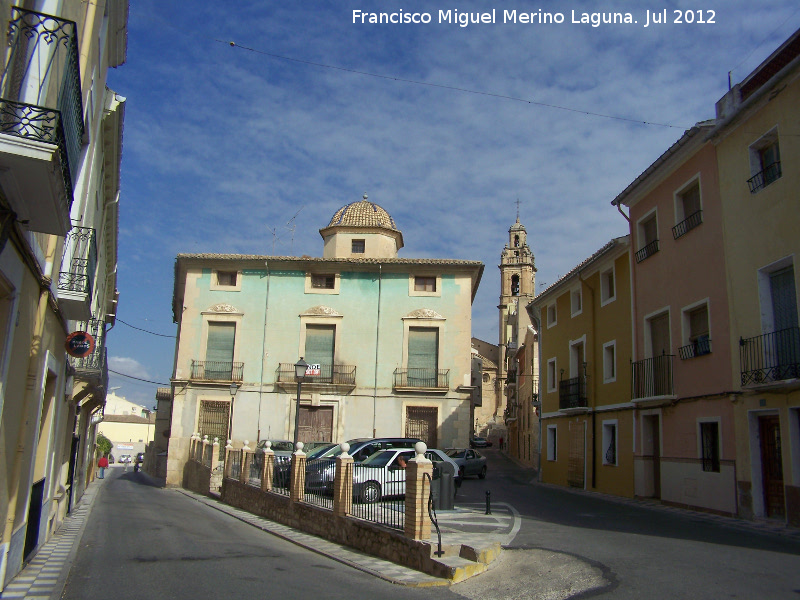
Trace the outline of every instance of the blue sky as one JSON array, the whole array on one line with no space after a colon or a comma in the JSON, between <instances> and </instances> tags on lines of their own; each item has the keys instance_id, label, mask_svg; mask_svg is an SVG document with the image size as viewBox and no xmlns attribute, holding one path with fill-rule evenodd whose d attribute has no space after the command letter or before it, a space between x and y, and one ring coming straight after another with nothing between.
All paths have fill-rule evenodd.
<instances>
[{"instance_id":1,"label":"blue sky","mask_svg":"<svg viewBox=\"0 0 800 600\"><path fill-rule=\"evenodd\" d=\"M119 237L119 319L108 337L110 369L146 380L169 383L175 346L171 307L174 259L181 251L321 256L322 242L318 232L338 208L367 194L393 216L406 241L400 256L481 260L487 267L473 306L473 335L495 343L499 289L499 257L520 200L520 215L536 258L538 290L551 283L612 238L627 233L627 224L609 202L694 123L714 117L714 104L727 90L728 71L736 84L800 26L800 8L795 0L670 2L499 1L242 1L226 5L200 0L189 3L138 0L130 5L127 63L109 73L109 87L127 98L122 166ZM431 14L430 24L353 24L353 12L399 12ZM112 374L110 385L130 400L152 408L157 386ZM570 23L574 12L629 12L638 23L593 26ZM438 22L439 10L466 12L496 11L497 23L462 26ZM563 13L563 24L503 24L503 10ZM675 10L688 11L714 23L674 23ZM668 23L644 27L647 10L668 13Z\"/></svg>"}]
</instances>

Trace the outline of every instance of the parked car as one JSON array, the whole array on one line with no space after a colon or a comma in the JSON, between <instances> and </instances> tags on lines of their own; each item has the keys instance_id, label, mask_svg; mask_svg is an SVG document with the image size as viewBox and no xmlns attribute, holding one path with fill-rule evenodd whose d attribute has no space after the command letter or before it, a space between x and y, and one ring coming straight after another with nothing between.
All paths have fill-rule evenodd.
<instances>
[{"instance_id":1,"label":"parked car","mask_svg":"<svg viewBox=\"0 0 800 600\"><path fill-rule=\"evenodd\" d=\"M121 463L129 463L132 461L132 457L130 455L126 454L125 455L121 455L119 461Z\"/></svg>"},{"instance_id":2,"label":"parked car","mask_svg":"<svg viewBox=\"0 0 800 600\"><path fill-rule=\"evenodd\" d=\"M469 444L471 448L483 448L492 446L492 442L485 438L481 437L473 437Z\"/></svg>"},{"instance_id":3,"label":"parked car","mask_svg":"<svg viewBox=\"0 0 800 600\"><path fill-rule=\"evenodd\" d=\"M285 440L271 440L271 449L275 454L276 458L278 456L290 457L295 450L293 441ZM266 440L260 440L257 445L257 449L263 450L266 446Z\"/></svg>"},{"instance_id":4,"label":"parked car","mask_svg":"<svg viewBox=\"0 0 800 600\"><path fill-rule=\"evenodd\" d=\"M454 448L446 450L446 454L451 458L459 465L461 477L476 475L481 479L485 479L487 471L486 458L476 450L472 449L464 449Z\"/></svg>"},{"instance_id":5,"label":"parked car","mask_svg":"<svg viewBox=\"0 0 800 600\"><path fill-rule=\"evenodd\" d=\"M140 452L139 454L138 452L135 458L135 463L139 464L143 463L144 459L144 453Z\"/></svg>"},{"instance_id":6,"label":"parked car","mask_svg":"<svg viewBox=\"0 0 800 600\"><path fill-rule=\"evenodd\" d=\"M406 473L403 461L407 462L415 456L415 451L411 449L379 450L355 467L353 473L353 498L365 503L375 503L385 497L405 496Z\"/></svg>"},{"instance_id":7,"label":"parked car","mask_svg":"<svg viewBox=\"0 0 800 600\"><path fill-rule=\"evenodd\" d=\"M462 481L462 477L458 463L448 456L445 451L437 449L428 449L425 453L425 458L432 461L435 466L437 462L446 462L452 465L454 473L454 483L456 488L460 487Z\"/></svg>"},{"instance_id":8,"label":"parked car","mask_svg":"<svg viewBox=\"0 0 800 600\"><path fill-rule=\"evenodd\" d=\"M306 474L306 489L310 491L327 492L332 492L336 464L334 459L342 452L341 447L338 445L316 456L313 460L307 459ZM381 450L399 448L411 450L417 442L422 441L417 438L358 438L348 441L350 445L349 453L353 458L355 463L361 463L372 455Z\"/></svg>"}]
</instances>

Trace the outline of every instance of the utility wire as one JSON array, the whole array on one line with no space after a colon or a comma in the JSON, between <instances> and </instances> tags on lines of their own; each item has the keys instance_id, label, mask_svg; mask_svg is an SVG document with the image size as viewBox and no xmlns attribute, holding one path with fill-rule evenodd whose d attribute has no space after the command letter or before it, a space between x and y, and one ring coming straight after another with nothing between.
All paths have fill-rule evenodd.
<instances>
[{"instance_id":1,"label":"utility wire","mask_svg":"<svg viewBox=\"0 0 800 600\"><path fill-rule=\"evenodd\" d=\"M172 335L162 334L154 332L134 326L130 324L119 318L116 319L116 320L131 328L153 335L162 337L175 338L178 336Z\"/></svg>"},{"instance_id":2,"label":"utility wire","mask_svg":"<svg viewBox=\"0 0 800 600\"><path fill-rule=\"evenodd\" d=\"M258 54L282 60L308 65L388 80L455 91L509 100L539 106L608 119L647 125L686 130L690 127L617 116L583 110L506 95L469 89L460 87L434 83L380 74L343 67L280 55L237 44L233 41L227 41L214 38L216 42L223 43L235 48L240 48Z\"/></svg>"},{"instance_id":3,"label":"utility wire","mask_svg":"<svg viewBox=\"0 0 800 600\"><path fill-rule=\"evenodd\" d=\"M164 386L170 386L170 384L166 383L148 380L132 376L122 373L113 370L109 368L108 371L117 375L136 380L148 383Z\"/></svg>"}]
</instances>

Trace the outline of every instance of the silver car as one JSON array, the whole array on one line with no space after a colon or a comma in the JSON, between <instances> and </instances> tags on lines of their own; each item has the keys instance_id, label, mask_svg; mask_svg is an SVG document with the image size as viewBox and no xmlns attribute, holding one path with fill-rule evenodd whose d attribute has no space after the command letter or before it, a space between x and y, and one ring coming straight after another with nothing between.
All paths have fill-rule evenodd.
<instances>
[{"instance_id":1,"label":"silver car","mask_svg":"<svg viewBox=\"0 0 800 600\"><path fill-rule=\"evenodd\" d=\"M447 456L454 460L459 466L461 477L476 475L481 479L485 479L487 471L486 458L478 450L470 449L465 449L453 448L446 451Z\"/></svg>"},{"instance_id":2,"label":"silver car","mask_svg":"<svg viewBox=\"0 0 800 600\"><path fill-rule=\"evenodd\" d=\"M365 503L374 503L385 497L404 496L405 492L406 476L405 466L409 460L415 457L415 451L410 449L391 449L378 451L359 464L354 464L353 479L353 498Z\"/></svg>"}]
</instances>

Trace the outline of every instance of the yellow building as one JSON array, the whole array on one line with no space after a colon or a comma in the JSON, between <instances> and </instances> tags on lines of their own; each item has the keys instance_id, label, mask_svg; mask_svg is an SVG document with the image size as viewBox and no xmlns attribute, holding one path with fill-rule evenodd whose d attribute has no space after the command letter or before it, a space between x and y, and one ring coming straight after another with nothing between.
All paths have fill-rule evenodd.
<instances>
[{"instance_id":1,"label":"yellow building","mask_svg":"<svg viewBox=\"0 0 800 600\"><path fill-rule=\"evenodd\" d=\"M106 86L107 68L124 64L127 48L127 0L89 2L19 3L0 1L0 23L5 33L0 81L0 110L4 116L0 140L0 519L0 592L38 548L52 536L93 478L95 461L95 427L101 419L108 378L104 335L116 312L116 283L119 180L125 100Z\"/></svg>"},{"instance_id":2,"label":"yellow building","mask_svg":"<svg viewBox=\"0 0 800 600\"><path fill-rule=\"evenodd\" d=\"M798 290L797 263L800 252L800 136L800 30L796 33L716 104L717 122L709 138L716 146L723 214L724 238L730 306L732 388L740 392L733 406L736 435L736 477L738 509L740 516L777 518L800 527L800 330L798 326Z\"/></svg>"},{"instance_id":3,"label":"yellow building","mask_svg":"<svg viewBox=\"0 0 800 600\"><path fill-rule=\"evenodd\" d=\"M633 420L629 361L631 356L630 247L629 235L612 240L536 297L528 306L528 312L538 325L539 343L541 418L541 479L545 482L630 497L634 495Z\"/></svg>"}]
</instances>

